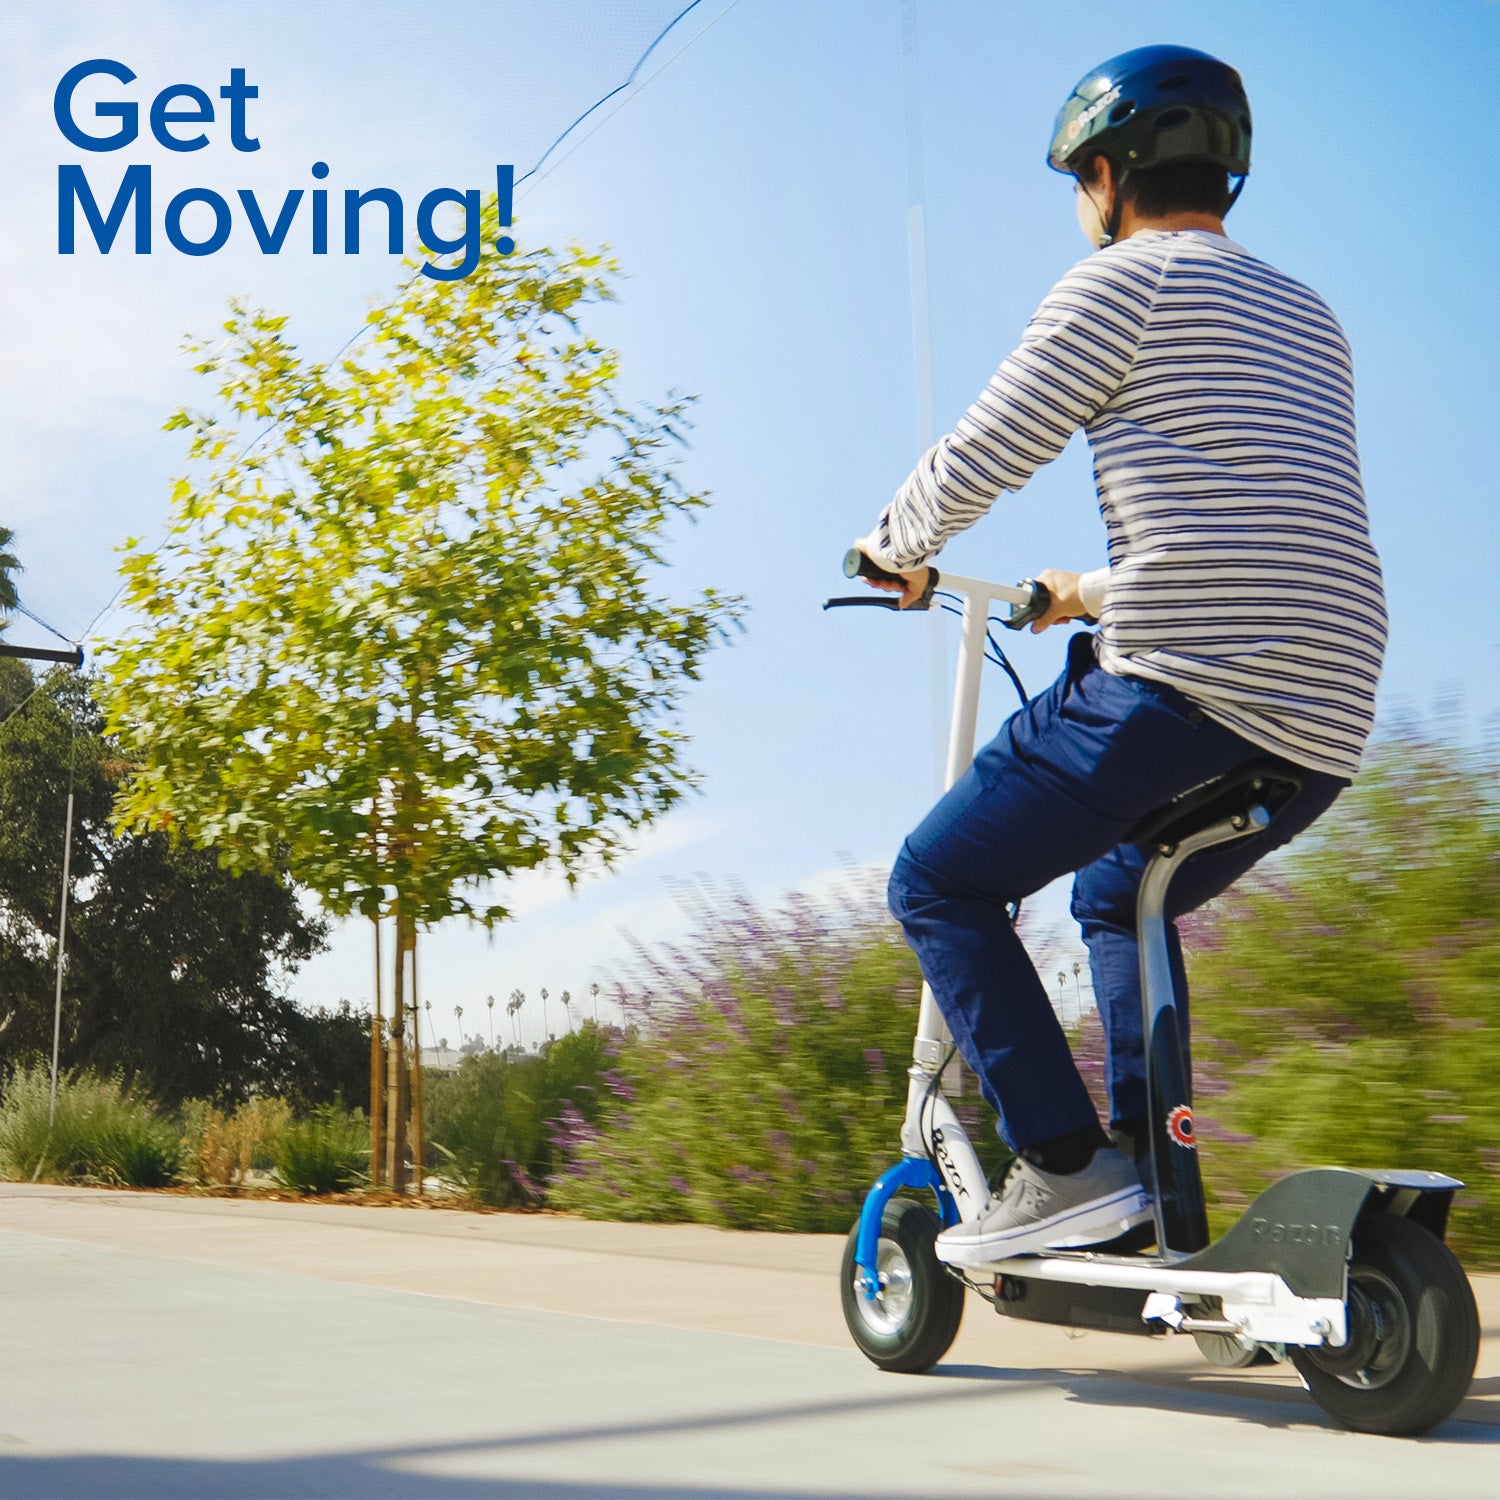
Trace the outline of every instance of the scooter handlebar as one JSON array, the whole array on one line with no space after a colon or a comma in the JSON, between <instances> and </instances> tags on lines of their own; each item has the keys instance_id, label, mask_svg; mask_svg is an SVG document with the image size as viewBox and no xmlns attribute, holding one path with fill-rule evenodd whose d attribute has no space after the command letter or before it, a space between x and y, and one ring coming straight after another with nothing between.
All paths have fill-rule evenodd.
<instances>
[{"instance_id":1,"label":"scooter handlebar","mask_svg":"<svg viewBox=\"0 0 1500 1500\"><path fill-rule=\"evenodd\" d=\"M1045 615L1052 602L1052 596L1046 586L1035 580L1024 580L1014 589L1005 589L1002 594L1010 604L1010 615L1001 622L1009 629L1019 630ZM905 583L900 574L883 569L858 548L849 548L843 560L843 573L850 578L860 577L881 582ZM927 608L934 593L942 583L937 569L929 567L929 585L922 598L911 608ZM870 602L896 608L893 601L879 600ZM853 604L854 600L829 600L829 604Z\"/></svg>"},{"instance_id":2,"label":"scooter handlebar","mask_svg":"<svg viewBox=\"0 0 1500 1500\"><path fill-rule=\"evenodd\" d=\"M1002 621L1007 629L1019 630L1043 617L1051 606L1052 596L1047 586L1034 579L1026 579L1018 587L1028 590L1030 597L1025 603L1019 606L1012 604L1009 616Z\"/></svg>"},{"instance_id":3,"label":"scooter handlebar","mask_svg":"<svg viewBox=\"0 0 1500 1500\"><path fill-rule=\"evenodd\" d=\"M1034 579L1023 580L1020 587L1030 591L1030 599L1019 607L1013 606L1010 616L1002 622L1008 629L1017 630L1029 625L1046 614L1052 603L1052 594L1046 585ZM1092 627L1098 624L1097 618L1087 613L1074 617L1082 624Z\"/></svg>"}]
</instances>

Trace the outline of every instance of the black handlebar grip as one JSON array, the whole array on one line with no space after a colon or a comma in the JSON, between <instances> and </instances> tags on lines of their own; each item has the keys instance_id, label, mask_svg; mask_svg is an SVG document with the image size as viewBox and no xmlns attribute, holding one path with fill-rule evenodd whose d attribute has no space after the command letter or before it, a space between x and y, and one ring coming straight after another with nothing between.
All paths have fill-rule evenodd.
<instances>
[{"instance_id":1,"label":"black handlebar grip","mask_svg":"<svg viewBox=\"0 0 1500 1500\"><path fill-rule=\"evenodd\" d=\"M1013 630L1022 629L1044 616L1052 604L1052 595L1045 585L1033 579L1025 579L1019 586L1030 590L1030 599L1022 606L1012 605L1010 615L1003 622L1006 627Z\"/></svg>"},{"instance_id":2,"label":"black handlebar grip","mask_svg":"<svg viewBox=\"0 0 1500 1500\"><path fill-rule=\"evenodd\" d=\"M901 575L885 570L872 561L859 548L851 548L846 552L843 562L843 570L846 577L859 577L902 585L904 591L909 581ZM921 595L909 606L908 610L924 610L929 609L939 583L940 576L937 569L929 566L927 570L927 583Z\"/></svg>"},{"instance_id":3,"label":"black handlebar grip","mask_svg":"<svg viewBox=\"0 0 1500 1500\"><path fill-rule=\"evenodd\" d=\"M861 577L886 582L905 583L904 579L898 574L882 569L857 548L851 548L846 552L843 562L843 573L847 578Z\"/></svg>"}]
</instances>

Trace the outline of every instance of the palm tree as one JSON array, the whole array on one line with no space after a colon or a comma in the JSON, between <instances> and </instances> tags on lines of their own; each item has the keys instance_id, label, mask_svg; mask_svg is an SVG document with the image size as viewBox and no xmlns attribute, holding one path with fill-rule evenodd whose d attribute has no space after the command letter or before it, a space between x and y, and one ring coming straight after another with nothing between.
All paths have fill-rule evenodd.
<instances>
[{"instance_id":1,"label":"palm tree","mask_svg":"<svg viewBox=\"0 0 1500 1500\"><path fill-rule=\"evenodd\" d=\"M544 987L539 990L542 1006L542 1035L544 1041L548 1039L546 1012L545 1008L549 993L547 989Z\"/></svg>"},{"instance_id":2,"label":"palm tree","mask_svg":"<svg viewBox=\"0 0 1500 1500\"><path fill-rule=\"evenodd\" d=\"M565 1011L569 1035L572 1031L571 1016L571 996L569 991L565 990L561 993L560 1000Z\"/></svg>"},{"instance_id":3,"label":"palm tree","mask_svg":"<svg viewBox=\"0 0 1500 1500\"><path fill-rule=\"evenodd\" d=\"M487 996L486 1003L489 1014L490 1046L493 1051L495 1044L494 1031L494 1019L493 1015L495 1003L495 998L493 994Z\"/></svg>"},{"instance_id":4,"label":"palm tree","mask_svg":"<svg viewBox=\"0 0 1500 1500\"><path fill-rule=\"evenodd\" d=\"M1067 974L1065 970L1059 970L1057 976L1059 987L1059 1018L1065 1022L1065 986Z\"/></svg>"},{"instance_id":5,"label":"palm tree","mask_svg":"<svg viewBox=\"0 0 1500 1500\"><path fill-rule=\"evenodd\" d=\"M1076 960L1072 964L1072 971L1075 981L1076 1018L1081 1018L1082 1011L1081 990L1081 981L1080 977L1082 964Z\"/></svg>"},{"instance_id":6,"label":"palm tree","mask_svg":"<svg viewBox=\"0 0 1500 1500\"><path fill-rule=\"evenodd\" d=\"M18 560L10 550L14 540L14 533L10 528L0 527L0 610L7 611L13 610L18 605L18 596L12 575L22 570Z\"/></svg>"},{"instance_id":7,"label":"palm tree","mask_svg":"<svg viewBox=\"0 0 1500 1500\"><path fill-rule=\"evenodd\" d=\"M507 1012L512 1019L513 1037L515 1044L519 1047L519 1030L517 1016L525 1002L524 992L517 988L512 991L507 1004Z\"/></svg>"},{"instance_id":8,"label":"palm tree","mask_svg":"<svg viewBox=\"0 0 1500 1500\"><path fill-rule=\"evenodd\" d=\"M461 1005L455 1005L454 1010L457 1026L459 1051L463 1051L464 1035L462 1030L461 1019L463 1013L463 1009Z\"/></svg>"},{"instance_id":9,"label":"palm tree","mask_svg":"<svg viewBox=\"0 0 1500 1500\"><path fill-rule=\"evenodd\" d=\"M591 984L590 991L593 1002L593 1009L596 1026L599 1024L598 999L600 988L599 984L596 982Z\"/></svg>"},{"instance_id":10,"label":"palm tree","mask_svg":"<svg viewBox=\"0 0 1500 1500\"><path fill-rule=\"evenodd\" d=\"M432 1002L428 999L422 1003L426 1012L430 1034L432 1035L435 1046L436 1044L436 1035L434 1025L431 1019Z\"/></svg>"}]
</instances>

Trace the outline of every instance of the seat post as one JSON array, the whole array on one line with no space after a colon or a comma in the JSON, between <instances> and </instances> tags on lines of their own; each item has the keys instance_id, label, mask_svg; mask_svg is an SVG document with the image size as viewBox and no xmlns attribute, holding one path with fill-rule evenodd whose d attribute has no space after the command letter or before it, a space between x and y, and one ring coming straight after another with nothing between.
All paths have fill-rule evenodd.
<instances>
[{"instance_id":1,"label":"seat post","mask_svg":"<svg viewBox=\"0 0 1500 1500\"><path fill-rule=\"evenodd\" d=\"M1156 1186L1155 1207L1158 1247L1162 1252L1193 1253L1210 1242L1194 1129L1191 1082L1166 933L1165 904L1172 879L1183 863L1199 851L1259 832L1272 820L1267 808L1254 802L1243 812L1226 817L1174 844L1161 842L1145 870L1138 896L1137 927L1140 956L1150 1149Z\"/></svg>"}]
</instances>

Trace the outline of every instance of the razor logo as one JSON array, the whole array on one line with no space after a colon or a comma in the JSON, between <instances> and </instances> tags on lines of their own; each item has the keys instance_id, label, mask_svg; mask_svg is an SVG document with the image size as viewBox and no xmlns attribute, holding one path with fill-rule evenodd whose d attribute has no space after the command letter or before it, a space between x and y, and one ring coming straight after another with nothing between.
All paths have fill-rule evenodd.
<instances>
[{"instance_id":1,"label":"razor logo","mask_svg":"<svg viewBox=\"0 0 1500 1500\"><path fill-rule=\"evenodd\" d=\"M1170 1111L1167 1117L1166 1126L1168 1134L1173 1142L1179 1146L1194 1150L1196 1146L1192 1111L1187 1105L1178 1105Z\"/></svg>"},{"instance_id":2,"label":"razor logo","mask_svg":"<svg viewBox=\"0 0 1500 1500\"><path fill-rule=\"evenodd\" d=\"M933 1151L948 1187L955 1197L966 1198L970 1196L948 1149L942 1127L935 1127L931 1133Z\"/></svg>"},{"instance_id":3,"label":"razor logo","mask_svg":"<svg viewBox=\"0 0 1500 1500\"><path fill-rule=\"evenodd\" d=\"M1258 1218L1252 1221L1252 1233L1255 1240L1277 1245L1283 1244L1317 1246L1331 1246L1342 1245L1345 1239L1344 1233L1338 1225L1296 1224Z\"/></svg>"},{"instance_id":4,"label":"razor logo","mask_svg":"<svg viewBox=\"0 0 1500 1500\"><path fill-rule=\"evenodd\" d=\"M1100 113L1119 99L1120 91L1117 87L1110 90L1093 103L1080 112L1068 126L1069 139L1075 139L1097 118Z\"/></svg>"}]
</instances>

